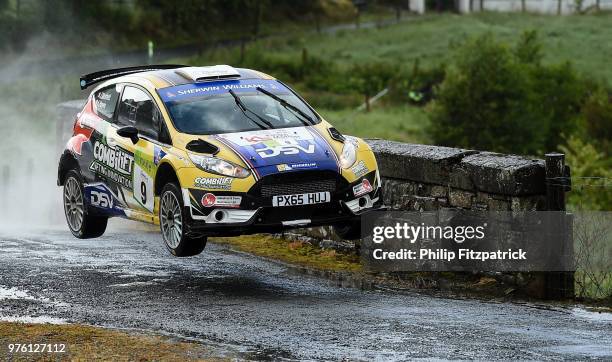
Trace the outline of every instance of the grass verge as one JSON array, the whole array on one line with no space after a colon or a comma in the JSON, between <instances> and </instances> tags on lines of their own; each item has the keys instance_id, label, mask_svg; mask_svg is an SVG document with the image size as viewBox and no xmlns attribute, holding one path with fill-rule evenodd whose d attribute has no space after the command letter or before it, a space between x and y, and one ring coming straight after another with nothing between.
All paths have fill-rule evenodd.
<instances>
[{"instance_id":1,"label":"grass verge","mask_svg":"<svg viewBox=\"0 0 612 362\"><path fill-rule=\"evenodd\" d=\"M475 297L497 297L506 296L510 293L504 285L492 278L473 275L466 273L445 273L423 272L397 273L369 273L362 268L359 256L353 253L342 253L332 249L321 248L304 241L287 240L263 234L254 235L211 239L215 243L225 245L236 250L319 271L321 276L334 279L335 275L327 272L340 272L342 280L351 275L362 282L356 284L353 279L344 285L356 285L360 287L369 289L374 286L399 290L403 289L429 291L440 291L458 296L463 295Z\"/></svg>"},{"instance_id":2,"label":"grass verge","mask_svg":"<svg viewBox=\"0 0 612 362\"><path fill-rule=\"evenodd\" d=\"M393 107L373 107L370 112L349 110L337 110L319 109L319 113L328 121L344 134L368 138L378 138L413 143L422 143L426 144L431 141L425 131L426 127L429 123L429 119L422 108L410 106L395 106Z\"/></svg>"},{"instance_id":3,"label":"grass verge","mask_svg":"<svg viewBox=\"0 0 612 362\"><path fill-rule=\"evenodd\" d=\"M24 360L33 361L49 361L68 360L87 361L96 360L109 361L113 360L164 361L212 360L205 348L198 344L174 341L168 338L157 336L150 336L81 325L30 324L11 322L0 322L0 360L6 360L19 361ZM62 343L66 345L66 353L10 353L9 344L57 344Z\"/></svg>"},{"instance_id":4,"label":"grass verge","mask_svg":"<svg viewBox=\"0 0 612 362\"><path fill-rule=\"evenodd\" d=\"M360 272L362 269L358 255L352 254L345 254L329 249L323 249L303 241L289 241L267 235L260 234L247 236L214 238L212 242L229 246L237 250L260 256L278 260L289 263L321 270L341 271L352 272Z\"/></svg>"},{"instance_id":5,"label":"grass verge","mask_svg":"<svg viewBox=\"0 0 612 362\"><path fill-rule=\"evenodd\" d=\"M362 267L359 256L350 252L345 253L319 247L305 241L290 240L263 234L246 236L213 238L211 242L227 246L232 249L294 265L303 272L309 275L316 275L331 280L341 286L353 287L365 289L388 289L398 291L417 291L433 295L454 298L472 298L499 301L542 301L538 295L542 280L541 276L532 276L528 273L520 273L515 276L462 272L369 272ZM609 300L580 300L585 305L609 307Z\"/></svg>"}]
</instances>

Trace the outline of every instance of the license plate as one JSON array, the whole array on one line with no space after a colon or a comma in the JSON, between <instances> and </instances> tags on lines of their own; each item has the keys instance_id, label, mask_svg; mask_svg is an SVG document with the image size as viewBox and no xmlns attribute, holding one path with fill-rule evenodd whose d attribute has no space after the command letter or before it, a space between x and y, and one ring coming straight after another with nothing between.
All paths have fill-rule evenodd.
<instances>
[{"instance_id":1,"label":"license plate","mask_svg":"<svg viewBox=\"0 0 612 362\"><path fill-rule=\"evenodd\" d=\"M329 192L316 192L312 193L299 194L287 195L281 195L273 196L273 206L277 207L290 206L294 206L314 204L325 203L330 202L331 198Z\"/></svg>"}]
</instances>

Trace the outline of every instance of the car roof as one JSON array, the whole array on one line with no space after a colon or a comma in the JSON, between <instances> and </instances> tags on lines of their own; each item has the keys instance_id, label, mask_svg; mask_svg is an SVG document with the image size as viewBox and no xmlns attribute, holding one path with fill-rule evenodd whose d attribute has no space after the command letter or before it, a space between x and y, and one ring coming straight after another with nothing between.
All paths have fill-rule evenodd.
<instances>
[{"instance_id":1,"label":"car roof","mask_svg":"<svg viewBox=\"0 0 612 362\"><path fill-rule=\"evenodd\" d=\"M187 84L197 83L192 79L190 79L180 74L180 68L175 69L166 69L141 72L118 77L104 83L102 87L112 84L127 82L133 82L138 79L144 81L148 81L157 89ZM246 79L276 79L269 75L255 70L244 68L233 68L239 75L227 79L237 80ZM225 79L221 77L222 78L207 80L209 81ZM204 69L208 67L200 67Z\"/></svg>"}]
</instances>

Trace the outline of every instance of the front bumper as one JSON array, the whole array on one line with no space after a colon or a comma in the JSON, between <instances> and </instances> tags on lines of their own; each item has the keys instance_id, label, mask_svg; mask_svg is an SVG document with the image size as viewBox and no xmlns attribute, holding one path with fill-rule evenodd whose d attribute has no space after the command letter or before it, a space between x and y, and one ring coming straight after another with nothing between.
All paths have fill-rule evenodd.
<instances>
[{"instance_id":1,"label":"front bumper","mask_svg":"<svg viewBox=\"0 0 612 362\"><path fill-rule=\"evenodd\" d=\"M375 189L370 192L356 197L352 191L353 185L346 184L331 193L331 201L326 203L297 206L272 207L271 197L264 197L247 193L215 192L216 196L241 197L239 207L203 207L200 201L206 195L207 191L195 189L183 189L184 204L187 212L191 216L191 220L187 226L190 232L204 234L212 236L228 236L258 233L273 233L292 228L310 227L330 225L358 220L364 214L381 208L383 204L382 199L382 190L374 173L370 177Z\"/></svg>"}]
</instances>

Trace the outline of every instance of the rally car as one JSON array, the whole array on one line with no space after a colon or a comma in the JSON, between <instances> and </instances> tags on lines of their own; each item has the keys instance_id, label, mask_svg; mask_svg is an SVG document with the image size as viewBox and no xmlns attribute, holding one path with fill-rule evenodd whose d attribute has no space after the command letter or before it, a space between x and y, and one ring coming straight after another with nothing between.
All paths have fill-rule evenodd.
<instances>
[{"instance_id":1,"label":"rally car","mask_svg":"<svg viewBox=\"0 0 612 362\"><path fill-rule=\"evenodd\" d=\"M284 83L258 71L227 66L192 67L177 65L161 65L124 68L97 72L81 77L81 89L100 83L92 92L74 124L74 131L59 161L58 185L63 187L63 203L68 227L77 238L101 237L106 228L108 218L117 216L159 225L166 247L175 256L195 256L204 249L208 236L228 236L264 232L279 232L288 228L333 225L339 235L345 238L358 238L360 233L359 216L382 206L381 182L374 154L363 140L342 134L319 116L300 96Z\"/></svg>"}]
</instances>

